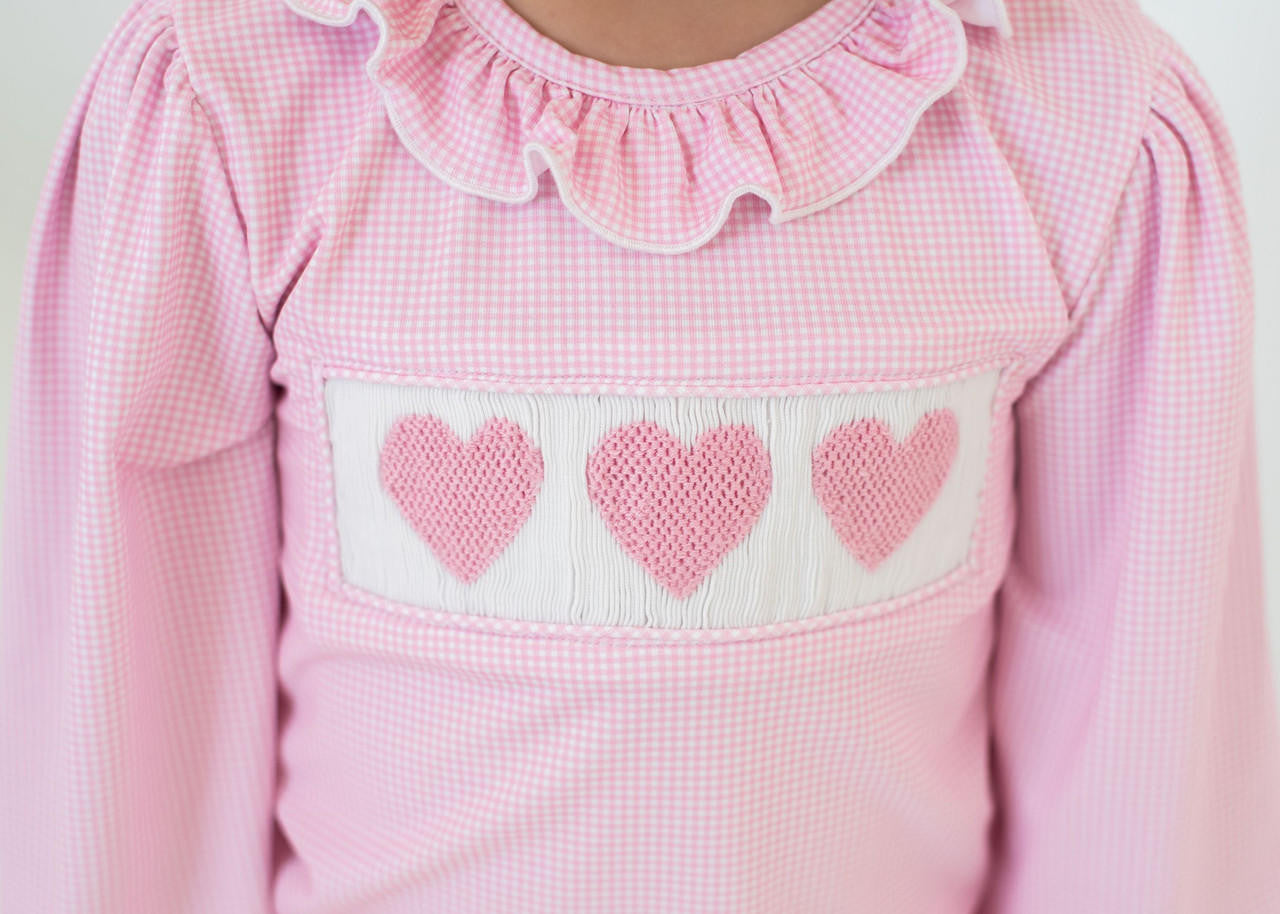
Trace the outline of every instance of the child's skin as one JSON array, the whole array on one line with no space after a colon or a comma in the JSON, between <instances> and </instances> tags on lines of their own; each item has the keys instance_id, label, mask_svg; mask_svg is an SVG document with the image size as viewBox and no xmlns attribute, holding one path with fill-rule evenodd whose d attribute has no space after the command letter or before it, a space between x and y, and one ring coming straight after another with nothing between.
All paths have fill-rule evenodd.
<instances>
[{"instance_id":1,"label":"child's skin","mask_svg":"<svg viewBox=\"0 0 1280 914\"><path fill-rule=\"evenodd\" d=\"M575 53L618 65L667 69L730 58L784 30L826 4L822 0L626 0L505 0L506 4L539 31Z\"/></svg>"}]
</instances>

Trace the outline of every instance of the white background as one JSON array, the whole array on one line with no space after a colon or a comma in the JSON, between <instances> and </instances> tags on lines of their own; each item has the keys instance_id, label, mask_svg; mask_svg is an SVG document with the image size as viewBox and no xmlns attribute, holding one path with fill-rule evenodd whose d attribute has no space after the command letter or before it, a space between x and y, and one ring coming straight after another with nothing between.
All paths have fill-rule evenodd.
<instances>
[{"instance_id":1,"label":"white background","mask_svg":"<svg viewBox=\"0 0 1280 914\"><path fill-rule=\"evenodd\" d=\"M1270 354L1280 351L1280 225L1280 135L1280 53L1274 45L1280 30L1280 4L1263 0L1142 0L1141 6L1189 50L1225 112L1238 151L1254 253L1257 292L1255 353L1259 442L1270 633L1274 666L1280 681L1280 494L1280 360ZM18 309L21 268L37 196L58 130L94 53L126 6L127 0L59 0L47 3L0 0L8 40L0 62L0 173L5 177L0 183L0 457L5 444L13 338Z\"/></svg>"}]
</instances>

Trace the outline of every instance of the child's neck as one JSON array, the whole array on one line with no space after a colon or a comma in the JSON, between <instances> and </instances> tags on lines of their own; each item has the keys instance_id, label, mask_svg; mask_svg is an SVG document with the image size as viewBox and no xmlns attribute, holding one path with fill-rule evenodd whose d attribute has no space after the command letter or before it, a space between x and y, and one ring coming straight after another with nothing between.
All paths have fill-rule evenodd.
<instances>
[{"instance_id":1,"label":"child's neck","mask_svg":"<svg viewBox=\"0 0 1280 914\"><path fill-rule=\"evenodd\" d=\"M575 53L616 65L669 69L733 57L780 32L825 5L823 0L606 0L502 0L540 32Z\"/></svg>"}]
</instances>

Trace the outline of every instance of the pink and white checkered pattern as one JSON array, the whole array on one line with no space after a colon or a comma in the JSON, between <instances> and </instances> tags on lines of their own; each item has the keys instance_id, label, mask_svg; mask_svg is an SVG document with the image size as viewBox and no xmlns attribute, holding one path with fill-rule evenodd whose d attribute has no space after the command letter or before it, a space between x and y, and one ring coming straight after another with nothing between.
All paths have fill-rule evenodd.
<instances>
[{"instance_id":1,"label":"pink and white checkered pattern","mask_svg":"<svg viewBox=\"0 0 1280 914\"><path fill-rule=\"evenodd\" d=\"M1280 731L1266 650L1252 379L1253 281L1234 152L1213 96L1188 56L1129 0L836 1L743 56L670 72L608 67L556 48L497 0L134 0L90 70L55 153L32 234L15 359L0 588L0 912L71 914L655 914L913 914L1259 914L1280 910ZM997 364L982 492L966 562L948 577L879 603L738 626L603 625L446 611L351 587L340 572L324 377L529 394L629 395L679 410L686 396L813 397L957 376ZM800 540L766 561L783 570L811 557Z\"/></svg>"}]
</instances>

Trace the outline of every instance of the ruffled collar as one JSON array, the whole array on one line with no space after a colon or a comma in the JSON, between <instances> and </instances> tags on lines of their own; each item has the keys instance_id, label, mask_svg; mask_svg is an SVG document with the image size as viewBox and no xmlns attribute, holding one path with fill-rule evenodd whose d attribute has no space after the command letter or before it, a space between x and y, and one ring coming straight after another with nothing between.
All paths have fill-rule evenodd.
<instances>
[{"instance_id":1,"label":"ruffled collar","mask_svg":"<svg viewBox=\"0 0 1280 914\"><path fill-rule=\"evenodd\" d=\"M1003 0L830 0L809 16L733 58L667 70L619 66L576 54L539 32L502 0L283 0L296 13L327 25L349 25L362 9L379 25L381 37L365 68L381 92L390 121L408 151L439 178L461 191L512 204L526 203L538 193L538 175L549 168L564 205L587 227L615 244L647 252L673 254L695 249L716 236L738 195L754 193L769 203L774 224L826 209L868 183L900 153L923 112L958 83L968 58L963 22L994 27L1003 37L1012 34Z\"/></svg>"}]
</instances>

